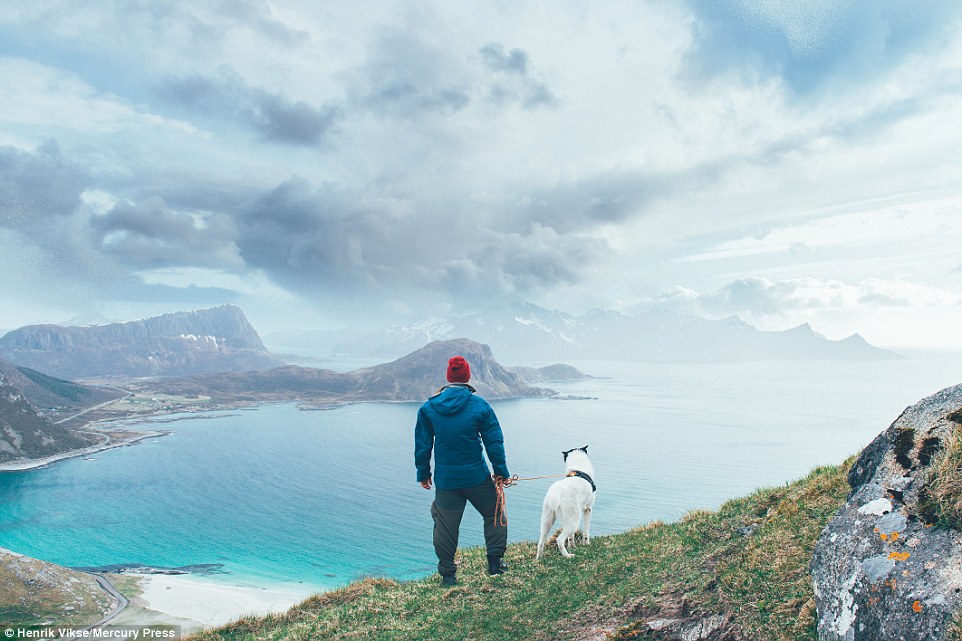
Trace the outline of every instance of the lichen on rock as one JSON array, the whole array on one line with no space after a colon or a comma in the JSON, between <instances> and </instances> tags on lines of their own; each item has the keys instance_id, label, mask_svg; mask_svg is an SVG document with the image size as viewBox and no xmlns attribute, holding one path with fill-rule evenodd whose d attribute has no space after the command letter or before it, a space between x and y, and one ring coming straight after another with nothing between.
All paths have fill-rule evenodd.
<instances>
[{"instance_id":1,"label":"lichen on rock","mask_svg":"<svg viewBox=\"0 0 962 641\"><path fill-rule=\"evenodd\" d=\"M956 615L962 608L962 531L932 523L930 501L931 485L942 445L950 440L959 426L954 419L962 409L962 385L943 390L905 410L893 424L864 449L848 475L852 491L848 501L824 530L816 545L811 564L818 616L818 637L824 641L876 641L882 639L913 641L948 639Z\"/></svg>"}]
</instances>

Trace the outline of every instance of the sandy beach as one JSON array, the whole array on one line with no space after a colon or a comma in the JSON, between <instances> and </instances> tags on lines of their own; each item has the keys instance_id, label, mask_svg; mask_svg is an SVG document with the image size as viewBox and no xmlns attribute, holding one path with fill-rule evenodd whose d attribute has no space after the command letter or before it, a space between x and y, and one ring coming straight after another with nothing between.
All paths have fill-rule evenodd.
<instances>
[{"instance_id":1,"label":"sandy beach","mask_svg":"<svg viewBox=\"0 0 962 641\"><path fill-rule=\"evenodd\" d=\"M274 584L258 586L189 575L153 575L138 575L143 592L141 596L131 599L131 606L112 621L110 625L141 625L167 623L181 626L185 634L206 628L219 626L247 615L262 615L274 612L282 612L323 589L318 587L300 583Z\"/></svg>"}]
</instances>

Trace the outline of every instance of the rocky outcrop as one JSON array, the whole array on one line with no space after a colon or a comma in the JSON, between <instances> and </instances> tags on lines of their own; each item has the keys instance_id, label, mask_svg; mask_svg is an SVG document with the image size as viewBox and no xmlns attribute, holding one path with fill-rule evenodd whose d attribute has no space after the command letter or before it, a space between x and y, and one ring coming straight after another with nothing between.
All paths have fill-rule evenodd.
<instances>
[{"instance_id":1,"label":"rocky outcrop","mask_svg":"<svg viewBox=\"0 0 962 641\"><path fill-rule=\"evenodd\" d=\"M615 633L606 637L618 641L625 641L637 639L649 639L653 641L741 641L730 614L697 614L692 612L688 600L684 595L674 594L664 594L659 597L655 608L643 608L637 614L641 617L630 625L621 628Z\"/></svg>"},{"instance_id":2,"label":"rocky outcrop","mask_svg":"<svg viewBox=\"0 0 962 641\"><path fill-rule=\"evenodd\" d=\"M949 438L958 438L962 385L943 390L905 410L901 416L863 451L848 475L852 493L846 504L824 530L816 545L811 565L818 615L818 638L825 641L930 641L948 639L954 619L962 609L962 532L932 523L929 494L936 457Z\"/></svg>"},{"instance_id":3,"label":"rocky outcrop","mask_svg":"<svg viewBox=\"0 0 962 641\"><path fill-rule=\"evenodd\" d=\"M279 366L283 363L267 351L257 333L239 308L231 304L193 312L179 312L137 321L86 327L67 327L56 325L33 325L14 330L0 338L0 355L14 363L64 378L174 376L205 372L261 370Z\"/></svg>"}]
</instances>

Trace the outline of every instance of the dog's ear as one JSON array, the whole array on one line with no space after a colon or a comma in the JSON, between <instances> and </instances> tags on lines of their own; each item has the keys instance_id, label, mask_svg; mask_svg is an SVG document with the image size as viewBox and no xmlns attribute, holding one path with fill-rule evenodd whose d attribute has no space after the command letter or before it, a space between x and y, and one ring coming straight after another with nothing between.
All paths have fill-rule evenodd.
<instances>
[{"instance_id":1,"label":"dog's ear","mask_svg":"<svg viewBox=\"0 0 962 641\"><path fill-rule=\"evenodd\" d=\"M563 456L563 459L565 462L567 458L570 452L571 451L564 451L562 452Z\"/></svg>"},{"instance_id":2,"label":"dog's ear","mask_svg":"<svg viewBox=\"0 0 962 641\"><path fill-rule=\"evenodd\" d=\"M579 449L587 454L588 446L588 445L585 446Z\"/></svg>"}]
</instances>

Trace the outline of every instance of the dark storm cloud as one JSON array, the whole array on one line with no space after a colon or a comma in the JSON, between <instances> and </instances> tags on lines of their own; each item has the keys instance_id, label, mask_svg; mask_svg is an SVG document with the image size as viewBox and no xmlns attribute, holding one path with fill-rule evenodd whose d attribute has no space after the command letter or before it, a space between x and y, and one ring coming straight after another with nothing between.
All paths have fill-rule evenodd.
<instances>
[{"instance_id":1,"label":"dark storm cloud","mask_svg":"<svg viewBox=\"0 0 962 641\"><path fill-rule=\"evenodd\" d=\"M506 52L502 44L490 43L479 50L483 66L497 78L488 89L488 98L496 103L519 102L524 109L555 106L558 100L546 84L532 77L529 73L529 57L526 51L516 48Z\"/></svg>"},{"instance_id":2,"label":"dark storm cloud","mask_svg":"<svg viewBox=\"0 0 962 641\"><path fill-rule=\"evenodd\" d=\"M215 14L225 19L234 26L246 26L253 31L278 44L291 47L310 40L309 34L305 31L292 28L273 18L269 6L265 3L253 0L249 1L232 0L228 2L219 2L214 5ZM185 13L189 13L191 8L196 6L195 0L184 3L186 7Z\"/></svg>"},{"instance_id":3,"label":"dark storm cloud","mask_svg":"<svg viewBox=\"0 0 962 641\"><path fill-rule=\"evenodd\" d=\"M516 48L505 54L503 46L496 43L490 43L479 50L483 63L489 70L500 72L513 73L522 76L527 76L528 54L523 50Z\"/></svg>"},{"instance_id":4,"label":"dark storm cloud","mask_svg":"<svg viewBox=\"0 0 962 641\"><path fill-rule=\"evenodd\" d=\"M672 172L612 171L528 190L519 188L519 201L511 207L506 206L501 213L502 224L508 227L514 219L520 224L534 222L564 233L585 232L604 224L619 223L644 214L656 203L679 193L715 183L723 178L727 161L708 163Z\"/></svg>"},{"instance_id":5,"label":"dark storm cloud","mask_svg":"<svg viewBox=\"0 0 962 641\"><path fill-rule=\"evenodd\" d=\"M178 45L202 46L208 51L219 47L223 38L232 31L247 30L281 46L294 46L310 39L307 32L287 26L274 18L268 4L255 0L165 0L161 2L112 2L99 7L96 3L85 3L83 15L77 15L76 5L68 0L48 0L37 5L21 19L32 26L38 26L63 37L69 37L75 33L72 28L81 20L86 28L76 35L89 39L91 33L110 33L112 43L156 44L152 38L175 39Z\"/></svg>"},{"instance_id":6,"label":"dark storm cloud","mask_svg":"<svg viewBox=\"0 0 962 641\"><path fill-rule=\"evenodd\" d=\"M910 55L925 48L943 46L951 36L949 29L962 10L962 5L950 0L926 3L924 10L916 3L908 1L849 3L845 5L830 5L821 9L792 4L762 8L748 0L721 3L689 1L689 6L696 17L694 44L686 60L686 70L698 80L729 70L781 77L797 95L813 94L828 86L834 89L850 90L886 73Z\"/></svg>"},{"instance_id":7,"label":"dark storm cloud","mask_svg":"<svg viewBox=\"0 0 962 641\"><path fill-rule=\"evenodd\" d=\"M293 101L284 96L249 86L239 75L225 68L217 78L198 75L170 78L160 85L158 92L162 97L172 103L213 117L230 119L257 132L266 140L278 143L316 147L328 145L342 113L339 107L329 105L319 108L302 101Z\"/></svg>"},{"instance_id":8,"label":"dark storm cloud","mask_svg":"<svg viewBox=\"0 0 962 641\"><path fill-rule=\"evenodd\" d=\"M127 301L140 301L154 303L168 303L179 309L199 306L206 307L239 301L242 296L235 291L218 287L199 287L195 285L190 285L186 287L177 287L156 283L145 283L138 279L131 279L123 290L123 299Z\"/></svg>"},{"instance_id":9,"label":"dark storm cloud","mask_svg":"<svg viewBox=\"0 0 962 641\"><path fill-rule=\"evenodd\" d=\"M382 33L372 47L367 61L352 79L349 91L355 104L378 114L413 120L422 115L457 113L470 103L470 83L465 70L446 54L433 48L410 34L394 31Z\"/></svg>"},{"instance_id":10,"label":"dark storm cloud","mask_svg":"<svg viewBox=\"0 0 962 641\"><path fill-rule=\"evenodd\" d=\"M396 216L382 203L328 184L314 190L306 181L292 178L254 200L238 217L238 246L247 265L263 270L275 281L302 293L336 293L347 297L380 296L400 297L420 288L449 299L482 294L489 297L525 295L580 281L591 267L606 256L606 243L586 235L566 233L535 223L518 230L485 226L495 220L482 211L464 211L448 203L417 200L405 203L402 209L418 211L414 216Z\"/></svg>"},{"instance_id":11,"label":"dark storm cloud","mask_svg":"<svg viewBox=\"0 0 962 641\"><path fill-rule=\"evenodd\" d=\"M213 267L237 267L241 265L234 242L236 234L233 223L227 215L211 213L189 213L172 210L162 198L154 197L135 205L122 201L106 214L91 219L90 228L99 249L126 264L139 267L200 266Z\"/></svg>"},{"instance_id":12,"label":"dark storm cloud","mask_svg":"<svg viewBox=\"0 0 962 641\"><path fill-rule=\"evenodd\" d=\"M401 242L397 237L398 230L390 228L389 222L375 212L361 208L360 201L330 185L315 191L303 180L293 178L260 196L244 209L238 220L239 233L238 246L247 265L263 269L280 282L301 290L307 290L372 285L385 269L384 260L390 258L382 251L377 251L388 235L394 235L394 242Z\"/></svg>"},{"instance_id":13,"label":"dark storm cloud","mask_svg":"<svg viewBox=\"0 0 962 641\"><path fill-rule=\"evenodd\" d=\"M130 202L140 202L155 197L162 198L170 209L181 211L203 211L231 213L252 200L259 192L258 187L231 175L210 175L198 176L196 172L180 167L148 168L117 176L110 176L109 181L105 181L105 189L113 193L124 194Z\"/></svg>"},{"instance_id":14,"label":"dark storm cloud","mask_svg":"<svg viewBox=\"0 0 962 641\"><path fill-rule=\"evenodd\" d=\"M540 293L558 285L571 284L581 281L586 270L598 263L608 251L607 243L599 239L580 235L562 235L549 228L534 225L525 233L500 233L489 231L480 234L480 243L463 257L452 259L443 266L439 280L454 298L470 298L476 296L528 296Z\"/></svg>"},{"instance_id":15,"label":"dark storm cloud","mask_svg":"<svg viewBox=\"0 0 962 641\"><path fill-rule=\"evenodd\" d=\"M217 287L178 287L147 283L135 272L139 268L159 266L192 266L243 267L233 243L234 229L227 215L220 213L187 214L171 209L159 198L148 199L135 206L122 201L104 216L92 216L80 196L87 189L100 189L99 178L88 175L72 157L51 140L30 152L7 147L0 148L0 252L18 259L5 264L5 293L44 305L55 299L66 305L81 305L105 299L168 303L178 306L204 305L214 301L230 302L239 298L237 293Z\"/></svg>"},{"instance_id":16,"label":"dark storm cloud","mask_svg":"<svg viewBox=\"0 0 962 641\"><path fill-rule=\"evenodd\" d=\"M145 28L151 36L162 35L182 39L184 45L197 46L202 43L207 50L216 49L231 31L248 30L279 46L292 47L309 40L309 36L305 31L291 28L274 18L268 5L256 0L232 0L228 2L217 0L166 0L162 2L119 3L101 17L103 29L122 28L126 31L121 37L143 37ZM69 6L58 10L60 15L46 16L47 21L60 19L70 15Z\"/></svg>"},{"instance_id":17,"label":"dark storm cloud","mask_svg":"<svg viewBox=\"0 0 962 641\"><path fill-rule=\"evenodd\" d=\"M68 216L74 213L81 203L80 195L91 182L90 177L76 164L64 157L56 143L49 141L40 146L35 152L28 152L9 147L0 147L0 227L26 232L45 232L51 218Z\"/></svg>"}]
</instances>

